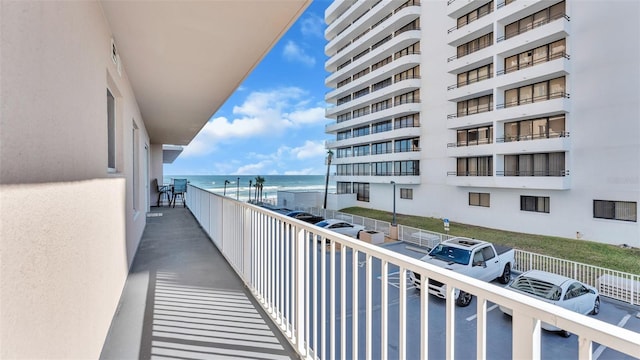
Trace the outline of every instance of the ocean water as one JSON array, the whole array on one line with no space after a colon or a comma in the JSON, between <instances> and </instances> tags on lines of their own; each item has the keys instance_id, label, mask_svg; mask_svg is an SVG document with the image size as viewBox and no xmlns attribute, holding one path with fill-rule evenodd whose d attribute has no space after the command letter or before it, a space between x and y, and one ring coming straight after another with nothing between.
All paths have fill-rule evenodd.
<instances>
[{"instance_id":1,"label":"ocean water","mask_svg":"<svg viewBox=\"0 0 640 360\"><path fill-rule=\"evenodd\" d=\"M218 194L225 195L233 198L237 198L242 201L255 198L255 176L221 175L164 175L164 184L172 183L172 179L181 178L186 178L191 184ZM268 199L275 199L279 190L304 191L319 191L324 192L325 186L325 175L260 175L265 179L262 192L264 197ZM329 192L335 192L335 182L329 185ZM249 195L249 188L251 180L251 195ZM229 181L227 182L225 191L225 180Z\"/></svg>"}]
</instances>

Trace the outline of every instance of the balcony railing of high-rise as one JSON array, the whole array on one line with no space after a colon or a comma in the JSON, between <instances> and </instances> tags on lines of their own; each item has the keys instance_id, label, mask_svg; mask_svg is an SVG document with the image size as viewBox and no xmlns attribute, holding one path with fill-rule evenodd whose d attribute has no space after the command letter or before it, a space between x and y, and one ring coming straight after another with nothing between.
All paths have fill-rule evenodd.
<instances>
[{"instance_id":1,"label":"balcony railing of high-rise","mask_svg":"<svg viewBox=\"0 0 640 360\"><path fill-rule=\"evenodd\" d=\"M218 195L190 185L187 194L187 206L277 326L303 358L383 358L425 358L437 351L450 360L465 349L474 348L476 358L487 358L488 302L513 309L511 357L535 359L541 356L541 322L551 324L578 336L578 358L591 359L595 343L633 357L640 355L640 342L637 333L519 294L509 290L437 267L379 246L334 233L264 208ZM447 285L444 319L433 315L427 292L420 292L418 299L408 297L406 278L411 271ZM456 312L454 296L457 288L476 296L477 309L475 336L471 339L459 336L455 323ZM435 346L429 339L443 333L444 341ZM408 313L409 305L418 307L419 311ZM392 275L397 286L391 286Z\"/></svg>"}]
</instances>

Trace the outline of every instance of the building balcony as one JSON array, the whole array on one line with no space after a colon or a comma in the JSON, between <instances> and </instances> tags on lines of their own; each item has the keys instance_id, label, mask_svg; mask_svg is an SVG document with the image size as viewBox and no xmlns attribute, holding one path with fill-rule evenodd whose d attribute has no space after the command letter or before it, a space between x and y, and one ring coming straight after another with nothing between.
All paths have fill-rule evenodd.
<instances>
[{"instance_id":1,"label":"building balcony","mask_svg":"<svg viewBox=\"0 0 640 360\"><path fill-rule=\"evenodd\" d=\"M446 11L448 16L455 19L469 12L474 9L479 7L485 3L489 2L489 0L478 1L476 0L447 0L447 6Z\"/></svg>"},{"instance_id":2,"label":"building balcony","mask_svg":"<svg viewBox=\"0 0 640 360\"><path fill-rule=\"evenodd\" d=\"M565 152L570 151L571 147L570 135L569 132L564 132L555 137L548 138L544 137L540 137L534 138L530 136L517 139L507 139L507 142L504 137L497 138L494 148L496 154L516 154L537 153L560 152Z\"/></svg>"},{"instance_id":3,"label":"building balcony","mask_svg":"<svg viewBox=\"0 0 640 360\"><path fill-rule=\"evenodd\" d=\"M539 101L516 106L505 107L505 104L500 104L496 105L497 110L493 111L493 120L499 122L509 120L518 120L536 116L545 116L557 113L569 113L571 101L568 93L563 93L562 96L556 98L543 101Z\"/></svg>"},{"instance_id":4,"label":"building balcony","mask_svg":"<svg viewBox=\"0 0 640 360\"><path fill-rule=\"evenodd\" d=\"M505 171L496 171L496 176L483 176L472 173L459 173L455 171L447 172L447 176L446 181L447 185L462 187L499 188L512 189L567 190L571 188L571 184L568 170L563 172L563 176L554 176L542 174L539 176L505 176Z\"/></svg>"},{"instance_id":5,"label":"building balcony","mask_svg":"<svg viewBox=\"0 0 640 360\"><path fill-rule=\"evenodd\" d=\"M195 359L199 355L208 354L214 357L295 358L297 354L286 339L281 335L273 321L255 301L252 294L245 286L242 278L235 273L223 255L187 209L179 205L175 207L157 207L149 214L141 242L133 263L101 354L101 359L148 359L156 357L166 357Z\"/></svg>"},{"instance_id":6,"label":"building balcony","mask_svg":"<svg viewBox=\"0 0 640 360\"><path fill-rule=\"evenodd\" d=\"M490 13L470 23L459 28L455 27L447 31L447 44L456 47L472 40L478 37L480 33L488 33L493 29L494 13Z\"/></svg>"},{"instance_id":7,"label":"building balcony","mask_svg":"<svg viewBox=\"0 0 640 360\"><path fill-rule=\"evenodd\" d=\"M542 62L534 63L530 66L516 70L512 70L505 73L504 69L498 71L493 83L499 91L520 86L520 85L532 83L549 79L568 75L570 72L570 55L563 53L551 60Z\"/></svg>"},{"instance_id":8,"label":"building balcony","mask_svg":"<svg viewBox=\"0 0 640 360\"><path fill-rule=\"evenodd\" d=\"M420 6L410 6L402 9L384 21L384 26L373 26L385 16L393 11L398 4L397 2L380 2L370 11L363 16L346 31L338 35L325 46L325 54L336 57L353 56L361 51L399 29L406 24L420 16ZM356 40L352 40L355 36L367 32Z\"/></svg>"},{"instance_id":9,"label":"building balcony","mask_svg":"<svg viewBox=\"0 0 640 360\"><path fill-rule=\"evenodd\" d=\"M553 19L546 23L540 25L525 32L514 35L507 36L503 35L498 37L495 45L494 51L501 56L505 54L512 55L564 38L568 37L571 32L569 17L565 16Z\"/></svg>"},{"instance_id":10,"label":"building balcony","mask_svg":"<svg viewBox=\"0 0 640 360\"><path fill-rule=\"evenodd\" d=\"M458 129L467 127L471 127L477 125L487 125L492 124L494 120L496 115L496 111L490 110L467 115L463 116L459 116L456 114L449 114L447 117L447 127L450 129Z\"/></svg>"},{"instance_id":11,"label":"building balcony","mask_svg":"<svg viewBox=\"0 0 640 360\"><path fill-rule=\"evenodd\" d=\"M373 71L368 74L356 79L345 85L339 88L333 89L326 93L325 98L325 102L333 102L337 99L350 93L357 89L361 88L365 84L370 84L375 83L389 77L394 77L394 75L414 67L420 64L420 53L408 55L399 58Z\"/></svg>"},{"instance_id":12,"label":"building balcony","mask_svg":"<svg viewBox=\"0 0 640 360\"><path fill-rule=\"evenodd\" d=\"M460 57L456 55L452 56L447 59L447 72L455 74L481 66L492 62L495 51L494 43L483 48Z\"/></svg>"},{"instance_id":13,"label":"building balcony","mask_svg":"<svg viewBox=\"0 0 640 360\"><path fill-rule=\"evenodd\" d=\"M495 79L492 75L486 76L488 77L478 79L478 81L467 84L454 84L447 87L447 100L456 102L465 99L474 98L493 93L493 89L495 85Z\"/></svg>"},{"instance_id":14,"label":"building balcony","mask_svg":"<svg viewBox=\"0 0 640 360\"><path fill-rule=\"evenodd\" d=\"M541 321L560 327L577 336L579 346L572 350L578 359L592 356L594 342L629 355L638 354L637 333L514 292L507 289L446 270L384 248L325 230L270 210L211 193L189 185L186 201L187 208L159 208L151 214L102 353L104 359L168 357L190 359L210 357L247 358L313 358L324 359L346 357L398 358L403 354L408 358L426 358L426 351L438 358L453 358L453 349L462 357L493 357L510 347L512 358L531 358L541 353ZM461 341L458 329L467 329L460 322L451 333L440 331L448 324L468 320L456 315L453 288L473 294L477 303L477 321L484 323L489 316L488 302L507 307L513 310L512 337L501 337L499 346L487 346L489 339L487 328L480 325ZM409 271L442 283L452 290L446 300L432 299L425 290L409 298L406 278ZM419 181L419 176L347 176L344 181L376 182L377 178L382 183ZM407 329L395 337L379 328L380 321L392 328ZM354 312L338 304L341 298L360 311ZM442 317L425 316L431 310L440 313ZM381 266L394 274L380 271ZM398 313L397 306L408 311ZM381 340L372 342L374 334Z\"/></svg>"},{"instance_id":15,"label":"building balcony","mask_svg":"<svg viewBox=\"0 0 640 360\"><path fill-rule=\"evenodd\" d=\"M479 144L475 145L457 146L456 143L449 143L447 146L447 156L456 158L461 157L487 156L493 155L495 149L494 144L490 143Z\"/></svg>"}]
</instances>

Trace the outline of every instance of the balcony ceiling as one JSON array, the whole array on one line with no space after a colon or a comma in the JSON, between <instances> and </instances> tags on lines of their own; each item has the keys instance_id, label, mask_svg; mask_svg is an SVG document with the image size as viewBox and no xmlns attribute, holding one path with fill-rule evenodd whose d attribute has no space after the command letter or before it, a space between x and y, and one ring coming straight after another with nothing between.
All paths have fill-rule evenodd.
<instances>
[{"instance_id":1,"label":"balcony ceiling","mask_svg":"<svg viewBox=\"0 0 640 360\"><path fill-rule=\"evenodd\" d=\"M176 1L121 1L101 0L102 8L112 31L124 70L129 79L152 143L165 144L187 145L303 12L312 0Z\"/></svg>"}]
</instances>

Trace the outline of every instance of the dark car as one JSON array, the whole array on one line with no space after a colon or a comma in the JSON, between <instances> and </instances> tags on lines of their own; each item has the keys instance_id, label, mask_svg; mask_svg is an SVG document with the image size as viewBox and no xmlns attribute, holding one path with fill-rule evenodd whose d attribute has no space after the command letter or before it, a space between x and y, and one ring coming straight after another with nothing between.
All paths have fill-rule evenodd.
<instances>
[{"instance_id":1,"label":"dark car","mask_svg":"<svg viewBox=\"0 0 640 360\"><path fill-rule=\"evenodd\" d=\"M314 215L307 212L301 211L292 211L286 214L286 215L309 223L314 224L323 220L324 220L324 218L320 216Z\"/></svg>"}]
</instances>

